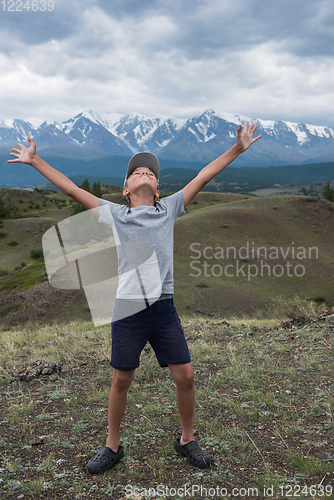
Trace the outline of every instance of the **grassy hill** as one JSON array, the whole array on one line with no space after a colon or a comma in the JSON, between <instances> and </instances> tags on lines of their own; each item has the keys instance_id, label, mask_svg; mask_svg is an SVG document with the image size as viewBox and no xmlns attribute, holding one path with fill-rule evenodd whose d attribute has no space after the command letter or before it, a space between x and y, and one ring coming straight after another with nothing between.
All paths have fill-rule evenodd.
<instances>
[{"instance_id":1,"label":"grassy hill","mask_svg":"<svg viewBox=\"0 0 334 500\"><path fill-rule=\"evenodd\" d=\"M219 313L226 316L230 314L262 314L273 298L279 296L291 297L296 294L306 299L325 300L334 304L333 280L334 272L333 244L334 240L334 204L322 199L307 197L285 196L265 198L246 197L234 200L232 195L227 195L224 204L224 195L201 193L198 199L204 199L210 204L194 210L191 208L199 206L196 198L189 206L188 212L177 220L175 238L175 299L184 314L188 310L199 310L208 314Z\"/></svg>"},{"instance_id":2,"label":"grassy hill","mask_svg":"<svg viewBox=\"0 0 334 500\"><path fill-rule=\"evenodd\" d=\"M334 204L322 199L297 196L283 196L264 198L235 194L201 192L186 208L187 213L176 221L174 249L175 303L182 314L187 315L197 312L207 315L264 317L276 296L292 297L297 295L305 299L334 303L334 294L332 284L334 273L333 243L334 237ZM59 192L34 190L30 191L5 189L0 191L12 214L16 214L18 219L4 219L0 228L0 323L5 326L35 317L42 321L56 320L61 317L89 317L89 311L83 292L55 290L48 283L43 261L32 258L30 251L40 249L43 233L58 221L65 219L72 214L74 202ZM118 203L125 203L118 187L103 186L103 197ZM31 288L43 286L43 293Z\"/></svg>"}]
</instances>

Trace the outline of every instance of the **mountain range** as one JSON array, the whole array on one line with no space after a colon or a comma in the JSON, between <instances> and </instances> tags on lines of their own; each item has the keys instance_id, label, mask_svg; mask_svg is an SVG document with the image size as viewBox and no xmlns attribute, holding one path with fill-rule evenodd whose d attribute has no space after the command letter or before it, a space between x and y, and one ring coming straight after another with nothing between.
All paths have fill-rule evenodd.
<instances>
[{"instance_id":1,"label":"mountain range","mask_svg":"<svg viewBox=\"0 0 334 500\"><path fill-rule=\"evenodd\" d=\"M263 167L312 163L331 162L334 158L334 128L282 121L272 121L248 118L244 116L227 113L218 113L213 110L207 110L203 114L187 119L168 117L151 118L135 113L124 115L113 113L99 114L91 110L87 110L61 123L45 121L37 127L21 119L7 119L0 123L0 148L5 149L11 148L18 142L25 142L27 135L32 136L38 147L38 151L43 151L49 155L92 159L115 155L129 157L139 151L149 151L156 154L162 159L198 162L209 162L223 153L235 143L238 123L244 124L247 120L257 125L256 135L261 134L262 138L257 144L234 162L232 166L252 166Z\"/></svg>"}]
</instances>

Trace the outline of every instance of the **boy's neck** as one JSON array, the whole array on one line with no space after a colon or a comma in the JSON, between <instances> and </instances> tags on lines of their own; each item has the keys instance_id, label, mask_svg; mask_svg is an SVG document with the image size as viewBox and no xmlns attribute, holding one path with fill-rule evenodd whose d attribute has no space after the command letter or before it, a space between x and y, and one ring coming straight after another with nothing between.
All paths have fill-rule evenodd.
<instances>
[{"instance_id":1,"label":"boy's neck","mask_svg":"<svg viewBox=\"0 0 334 500\"><path fill-rule=\"evenodd\" d=\"M131 208L137 208L143 206L155 206L155 202L153 205L145 203L140 203L142 204L135 205L131 205L130 209Z\"/></svg>"},{"instance_id":2,"label":"boy's neck","mask_svg":"<svg viewBox=\"0 0 334 500\"><path fill-rule=\"evenodd\" d=\"M151 197L136 197L132 195L131 198L131 208L142 206L155 206L155 198L152 199Z\"/></svg>"}]
</instances>

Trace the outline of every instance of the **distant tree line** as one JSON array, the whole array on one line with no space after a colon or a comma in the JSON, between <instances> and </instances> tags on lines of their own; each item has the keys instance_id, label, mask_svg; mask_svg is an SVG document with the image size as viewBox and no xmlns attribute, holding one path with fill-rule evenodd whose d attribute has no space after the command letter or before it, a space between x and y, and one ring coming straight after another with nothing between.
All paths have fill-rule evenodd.
<instances>
[{"instance_id":1,"label":"distant tree line","mask_svg":"<svg viewBox=\"0 0 334 500\"><path fill-rule=\"evenodd\" d=\"M102 193L101 188L100 181L94 183L93 187L91 189L88 179L85 179L80 187L83 189L99 198L102 198ZM85 211L87 209L78 203L76 203L74 207L73 214L74 215Z\"/></svg>"}]
</instances>

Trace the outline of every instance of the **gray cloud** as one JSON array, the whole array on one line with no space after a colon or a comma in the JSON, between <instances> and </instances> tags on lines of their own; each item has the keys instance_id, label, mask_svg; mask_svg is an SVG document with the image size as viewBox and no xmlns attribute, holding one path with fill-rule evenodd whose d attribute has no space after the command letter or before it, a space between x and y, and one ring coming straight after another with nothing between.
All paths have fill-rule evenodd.
<instances>
[{"instance_id":1,"label":"gray cloud","mask_svg":"<svg viewBox=\"0 0 334 500\"><path fill-rule=\"evenodd\" d=\"M77 30L77 21L80 16L82 9L78 0L71 0L71 3L60 0L54 0L54 10L48 11L47 4L48 0L46 0L46 10L42 11L38 10L34 11L30 10L28 11L24 10L20 12L2 12L0 18L1 39L12 41L21 42L26 45L27 51L32 46L38 45L54 39L61 40L68 37ZM1 43L1 52L4 52L4 47ZM36 5L40 5L40 0L36 0ZM14 2L14 9L18 6L17 2ZM9 43L5 50L8 51Z\"/></svg>"},{"instance_id":2,"label":"gray cloud","mask_svg":"<svg viewBox=\"0 0 334 500\"><path fill-rule=\"evenodd\" d=\"M266 0L229 2L220 0L144 0L140 2L133 0L55 0L54 12L3 12L0 18L0 79L1 119L14 117L63 120L88 107L100 111L126 113L135 111L152 116L165 114L184 117L199 113L208 107L267 119L281 119L334 126L331 110L334 102L334 93L331 83L334 77L333 34L334 9L331 0L281 0L273 3Z\"/></svg>"}]
</instances>

